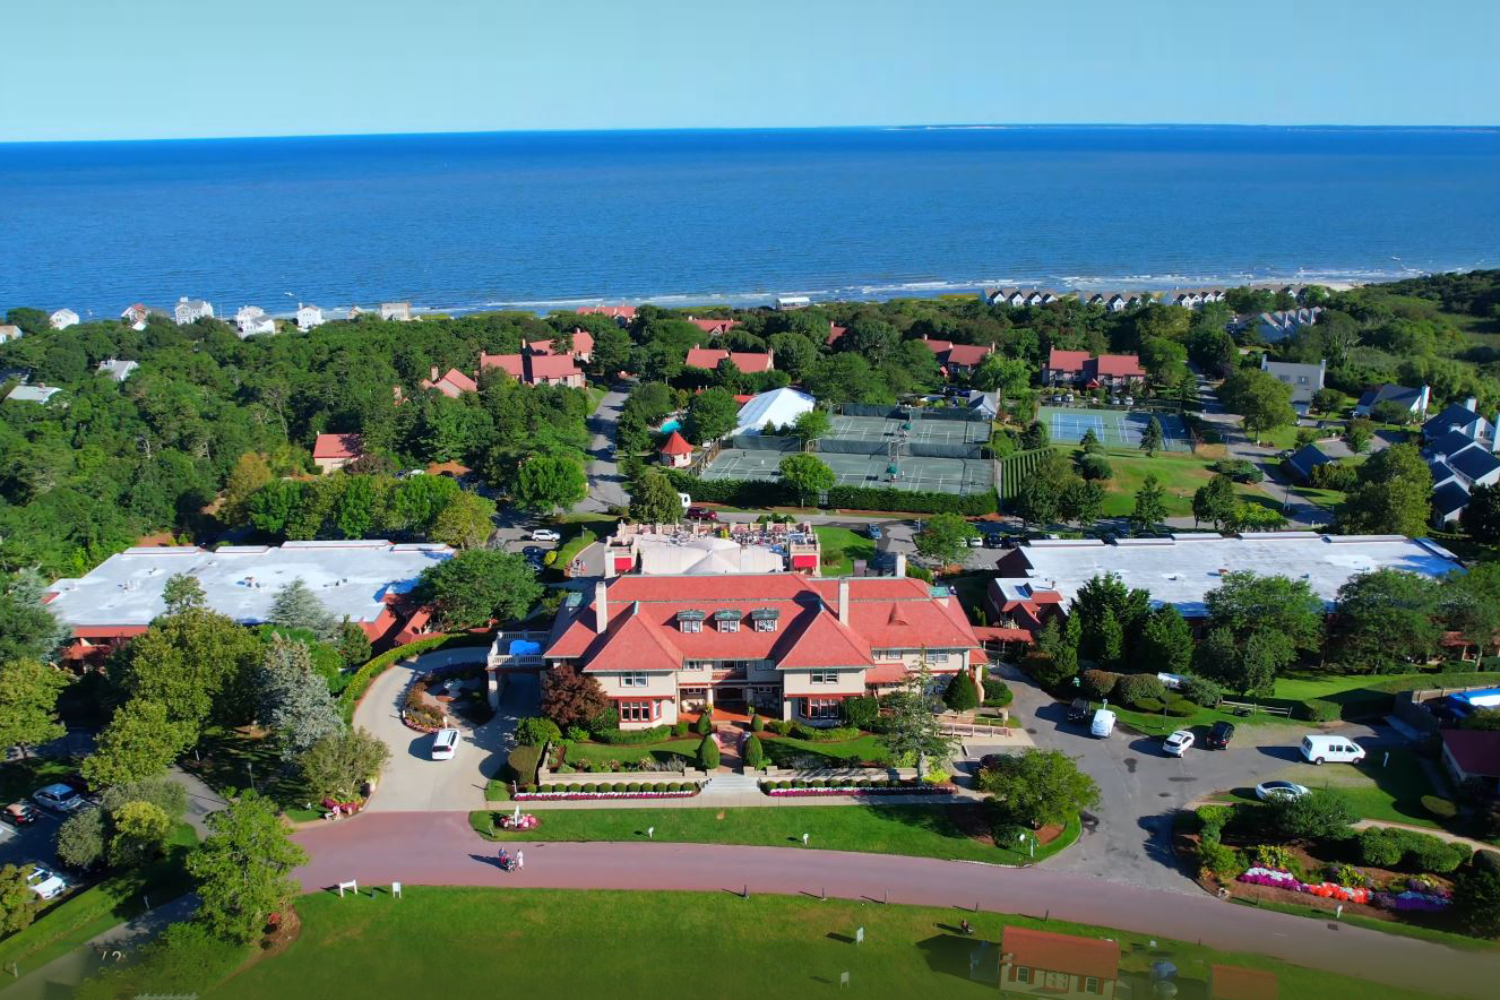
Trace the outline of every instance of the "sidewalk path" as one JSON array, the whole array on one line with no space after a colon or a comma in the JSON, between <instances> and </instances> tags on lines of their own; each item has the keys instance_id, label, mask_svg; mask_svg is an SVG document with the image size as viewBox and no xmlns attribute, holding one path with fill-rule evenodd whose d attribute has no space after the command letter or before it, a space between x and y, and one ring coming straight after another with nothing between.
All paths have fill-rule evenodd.
<instances>
[{"instance_id":1,"label":"sidewalk path","mask_svg":"<svg viewBox=\"0 0 1500 1000\"><path fill-rule=\"evenodd\" d=\"M1203 943L1216 949L1268 954L1296 964L1427 992L1438 986L1446 993L1488 1000L1500 975L1500 953L1455 951L1433 943L1225 903L1206 896L1187 896L1116 884L1088 875L1063 873L1046 867L1015 869L921 858L786 848L653 843L513 843L528 855L524 872L503 873L493 864L496 848L471 831L464 813L373 814L296 835L312 860L296 873L306 891L324 890L342 880L358 879L363 887L389 884L584 889L667 890L793 894L826 892L833 897L933 906L954 906L1058 918Z\"/></svg>"},{"instance_id":2,"label":"sidewalk path","mask_svg":"<svg viewBox=\"0 0 1500 1000\"><path fill-rule=\"evenodd\" d=\"M71 995L73 989L104 966L111 963L100 957L99 950L104 947L108 952L121 951L129 960L137 950L171 923L187 919L197 904L196 896L184 895L127 923L117 925L91 939L85 944L32 971L27 971L23 963L23 975L18 979L0 979L0 994L7 1000L55 1000L59 997Z\"/></svg>"},{"instance_id":3,"label":"sidewalk path","mask_svg":"<svg viewBox=\"0 0 1500 1000\"><path fill-rule=\"evenodd\" d=\"M1481 850L1496 851L1498 845L1452 833L1442 829L1380 820L1363 819L1352 824L1353 829L1358 830L1373 827L1394 829L1429 835L1450 843L1464 844L1476 851Z\"/></svg>"}]
</instances>

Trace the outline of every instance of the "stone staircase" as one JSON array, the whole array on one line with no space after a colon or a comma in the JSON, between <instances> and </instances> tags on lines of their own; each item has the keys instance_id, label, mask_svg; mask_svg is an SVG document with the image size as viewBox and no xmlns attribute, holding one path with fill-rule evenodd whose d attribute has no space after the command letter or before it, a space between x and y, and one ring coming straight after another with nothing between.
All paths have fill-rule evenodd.
<instances>
[{"instance_id":1,"label":"stone staircase","mask_svg":"<svg viewBox=\"0 0 1500 1000\"><path fill-rule=\"evenodd\" d=\"M732 772L719 771L713 774L709 779L699 797L710 798L717 796L733 796L759 793L756 776Z\"/></svg>"}]
</instances>

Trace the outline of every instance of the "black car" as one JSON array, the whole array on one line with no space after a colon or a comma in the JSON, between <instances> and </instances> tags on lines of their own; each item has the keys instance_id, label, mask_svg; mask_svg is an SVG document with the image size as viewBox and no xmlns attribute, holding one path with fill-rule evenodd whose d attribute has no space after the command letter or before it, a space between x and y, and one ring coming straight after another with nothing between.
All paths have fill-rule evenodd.
<instances>
[{"instance_id":1,"label":"black car","mask_svg":"<svg viewBox=\"0 0 1500 1000\"><path fill-rule=\"evenodd\" d=\"M999 532L986 532L982 535L984 547L995 549L1005 547L1006 536Z\"/></svg>"},{"instance_id":2,"label":"black car","mask_svg":"<svg viewBox=\"0 0 1500 1000\"><path fill-rule=\"evenodd\" d=\"M1069 722L1079 723L1089 720L1093 714L1092 706L1088 699L1080 697L1074 699L1069 707L1067 717Z\"/></svg>"},{"instance_id":3,"label":"black car","mask_svg":"<svg viewBox=\"0 0 1500 1000\"><path fill-rule=\"evenodd\" d=\"M1205 739L1205 749L1222 749L1227 748L1235 733L1235 726L1231 723L1222 720L1214 723Z\"/></svg>"}]
</instances>

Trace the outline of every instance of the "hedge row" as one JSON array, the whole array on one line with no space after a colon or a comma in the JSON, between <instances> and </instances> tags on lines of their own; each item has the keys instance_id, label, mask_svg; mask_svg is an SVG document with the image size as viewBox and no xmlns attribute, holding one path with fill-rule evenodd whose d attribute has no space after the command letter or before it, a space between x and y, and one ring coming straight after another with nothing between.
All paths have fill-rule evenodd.
<instances>
[{"instance_id":1,"label":"hedge row","mask_svg":"<svg viewBox=\"0 0 1500 1000\"><path fill-rule=\"evenodd\" d=\"M973 517L995 513L998 509L998 498L993 490L962 496L935 492L909 491L886 487L864 487L841 485L827 491L827 507L850 510L900 511L918 513L956 513ZM703 480L679 470L664 469L677 490L688 493L697 501L744 507L769 507L796 504L798 497L778 481L740 480Z\"/></svg>"},{"instance_id":2,"label":"hedge row","mask_svg":"<svg viewBox=\"0 0 1500 1000\"><path fill-rule=\"evenodd\" d=\"M701 787L699 783L691 781L681 782L608 782L572 784L552 783L537 785L534 781L523 784L521 794L608 794L675 793L697 793Z\"/></svg>"},{"instance_id":3,"label":"hedge row","mask_svg":"<svg viewBox=\"0 0 1500 1000\"><path fill-rule=\"evenodd\" d=\"M339 697L339 705L346 723L351 722L354 709L361 697L377 677L393 664L405 658L434 650L444 646L456 638L468 639L468 635L456 636L446 634L427 637L387 651L373 658L359 668L352 676Z\"/></svg>"},{"instance_id":4,"label":"hedge row","mask_svg":"<svg viewBox=\"0 0 1500 1000\"><path fill-rule=\"evenodd\" d=\"M881 790L888 789L913 791L932 786L922 786L914 781L898 779L863 778L859 779L839 778L829 779L806 779L768 780L760 782L761 789L767 793L791 790L841 789L854 790Z\"/></svg>"},{"instance_id":5,"label":"hedge row","mask_svg":"<svg viewBox=\"0 0 1500 1000\"><path fill-rule=\"evenodd\" d=\"M518 745L510 751L507 760L508 773L512 780L524 784L534 783L536 780L543 750L542 746Z\"/></svg>"}]
</instances>

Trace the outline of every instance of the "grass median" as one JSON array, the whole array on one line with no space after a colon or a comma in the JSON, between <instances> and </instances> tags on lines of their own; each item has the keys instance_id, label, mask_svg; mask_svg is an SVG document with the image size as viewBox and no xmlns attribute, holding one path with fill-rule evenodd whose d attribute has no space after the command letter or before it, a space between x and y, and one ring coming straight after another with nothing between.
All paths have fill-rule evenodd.
<instances>
[{"instance_id":1,"label":"grass median","mask_svg":"<svg viewBox=\"0 0 1500 1000\"><path fill-rule=\"evenodd\" d=\"M995 812L985 804L861 805L732 808L552 809L536 812L542 824L536 829L514 834L495 829L495 812L484 810L471 813L471 824L481 835L496 841L615 842L645 840L647 828L654 828L654 841L801 848L803 832L810 835L809 846L816 849L902 855L1014 865L1044 860L1075 842L1081 829L1076 817L1048 842L1038 844L1033 857L1029 841L996 846L991 835Z\"/></svg>"}]
</instances>

